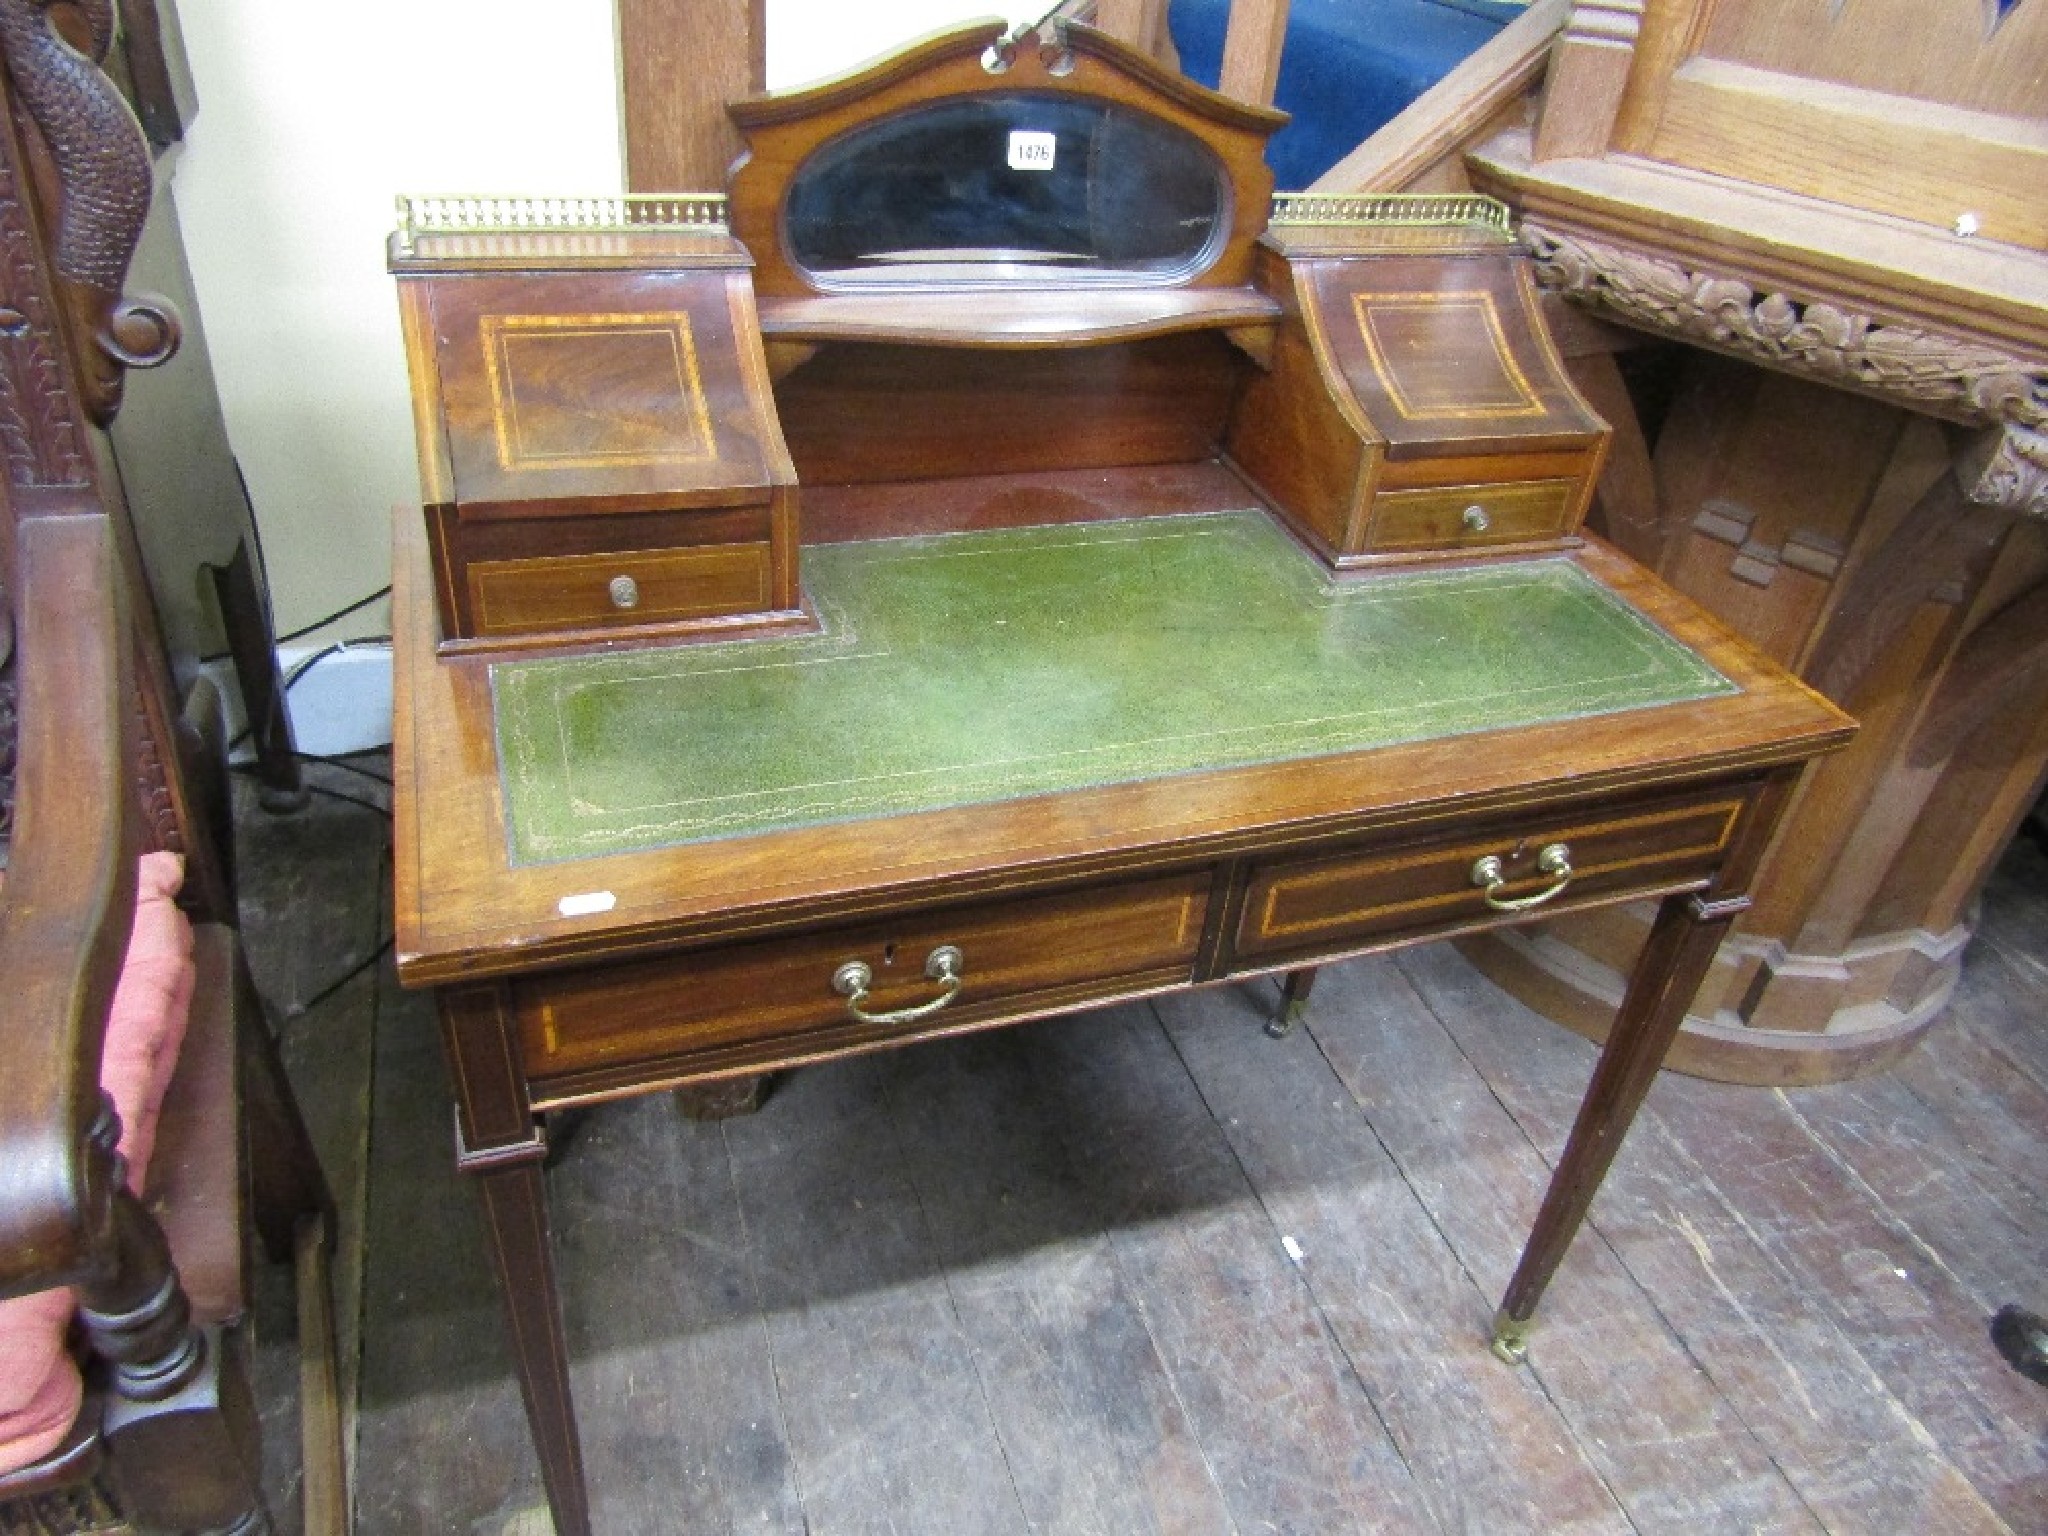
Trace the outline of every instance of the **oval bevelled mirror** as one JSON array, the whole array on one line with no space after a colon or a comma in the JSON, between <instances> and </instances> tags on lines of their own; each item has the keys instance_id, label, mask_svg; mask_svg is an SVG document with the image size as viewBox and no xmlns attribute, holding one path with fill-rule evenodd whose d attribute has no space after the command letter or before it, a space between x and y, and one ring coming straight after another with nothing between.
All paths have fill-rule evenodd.
<instances>
[{"instance_id":1,"label":"oval bevelled mirror","mask_svg":"<svg viewBox=\"0 0 2048 1536\"><path fill-rule=\"evenodd\" d=\"M822 289L905 285L1089 285L1176 282L1196 276L1215 261L1230 219L1228 182L1220 162L1203 143L1175 126L1106 101L1030 92L942 100L857 129L813 153L790 182L783 209L785 247L798 268Z\"/></svg>"}]
</instances>

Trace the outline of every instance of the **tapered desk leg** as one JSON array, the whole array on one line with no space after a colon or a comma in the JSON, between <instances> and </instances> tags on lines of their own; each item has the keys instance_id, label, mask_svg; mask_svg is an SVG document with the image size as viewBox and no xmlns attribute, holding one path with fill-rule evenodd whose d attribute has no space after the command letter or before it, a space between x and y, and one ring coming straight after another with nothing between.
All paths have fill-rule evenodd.
<instances>
[{"instance_id":1,"label":"tapered desk leg","mask_svg":"<svg viewBox=\"0 0 2048 1536\"><path fill-rule=\"evenodd\" d=\"M590 1525L585 1478L571 1392L567 1349L548 1221L544 1175L547 1140L530 1108L509 1001L501 983L444 988L437 997L444 1046L457 1099L457 1164L476 1184L486 1222L522 1394L548 1497L556 1536L589 1536Z\"/></svg>"},{"instance_id":2,"label":"tapered desk leg","mask_svg":"<svg viewBox=\"0 0 2048 1536\"><path fill-rule=\"evenodd\" d=\"M486 1219L524 1403L542 1470L557 1536L589 1536L590 1528L585 1478L571 1393L566 1343L552 1254L541 1162L534 1160L493 1169L474 1176Z\"/></svg>"},{"instance_id":3,"label":"tapered desk leg","mask_svg":"<svg viewBox=\"0 0 2048 1536\"><path fill-rule=\"evenodd\" d=\"M1535 1223L1495 1321L1493 1352L1511 1365L1523 1362L1536 1306L1578 1230L1730 924L1750 905L1747 896L1716 901L1696 894L1678 894L1664 900L1586 1091L1563 1155L1553 1175Z\"/></svg>"}]
</instances>

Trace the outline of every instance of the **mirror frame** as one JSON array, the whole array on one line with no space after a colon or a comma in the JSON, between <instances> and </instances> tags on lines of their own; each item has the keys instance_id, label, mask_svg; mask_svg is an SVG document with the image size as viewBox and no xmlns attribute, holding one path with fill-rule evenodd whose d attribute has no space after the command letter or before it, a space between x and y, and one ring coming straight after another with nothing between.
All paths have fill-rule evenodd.
<instances>
[{"instance_id":1,"label":"mirror frame","mask_svg":"<svg viewBox=\"0 0 2048 1536\"><path fill-rule=\"evenodd\" d=\"M1251 281L1254 244L1267 225L1274 182L1264 160L1265 141L1287 121L1287 114L1238 102L1172 74L1139 52L1090 27L1053 22L1016 40L998 20L937 34L875 65L814 86L737 101L727 109L748 147L728 178L729 226L755 261L755 292L765 299L844 294L847 288L816 283L797 265L785 244L783 206L791 183L818 149L855 131L908 111L952 100L1025 93L1074 96L1117 106L1164 123L1206 145L1223 170L1224 214L1221 247L1215 261L1195 272L1156 280L1159 288L1234 288ZM1013 290L1060 289L1080 294L1097 285L1085 282L1063 283L1050 272L1042 284L1008 283ZM999 72L984 66L989 55L1007 58ZM890 292L917 292L918 286L906 283Z\"/></svg>"},{"instance_id":2,"label":"mirror frame","mask_svg":"<svg viewBox=\"0 0 2048 1536\"><path fill-rule=\"evenodd\" d=\"M819 145L795 172L786 189L779 237L793 265L822 292L867 293L940 286L981 290L1155 286L1190 282L1216 260L1225 240L1231 197L1224 169L1206 142L1149 116L1101 100L1018 90L1008 94L937 101L908 108ZM1114 254L1119 242L1144 244L1144 218L1132 215L1131 204L1170 176L1190 194L1178 205L1146 209L1164 239L1178 239L1177 248L1149 256ZM1060 144L1047 176L1022 176L1004 165L997 145L1004 133L1036 128ZM1097 168L1090 147L1107 131L1120 139L1113 169L1125 198L1112 198L1092 180ZM929 196L934 171L982 179L987 195ZM1199 202L1205 221L1191 244L1183 216L1195 214ZM866 248L894 235L898 253ZM1003 260L971 254L976 247L1008 253ZM958 238L972 224L986 239Z\"/></svg>"}]
</instances>

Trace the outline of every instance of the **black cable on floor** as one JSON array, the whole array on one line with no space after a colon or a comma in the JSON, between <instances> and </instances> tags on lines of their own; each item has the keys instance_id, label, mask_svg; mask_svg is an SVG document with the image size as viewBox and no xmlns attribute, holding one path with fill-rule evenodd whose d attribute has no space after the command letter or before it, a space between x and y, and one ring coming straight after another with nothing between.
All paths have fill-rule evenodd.
<instances>
[{"instance_id":1,"label":"black cable on floor","mask_svg":"<svg viewBox=\"0 0 2048 1536\"><path fill-rule=\"evenodd\" d=\"M288 1010L287 1017L298 1018L310 1012L374 966L394 947L395 938L387 937L367 956L352 967L344 974L318 991L310 998Z\"/></svg>"},{"instance_id":2,"label":"black cable on floor","mask_svg":"<svg viewBox=\"0 0 2048 1536\"><path fill-rule=\"evenodd\" d=\"M302 762L326 765L358 776L387 787L392 786L393 780L388 776L358 765L344 759L361 754L323 755L297 751L294 755ZM381 752L388 749L380 747L364 750Z\"/></svg>"},{"instance_id":3,"label":"black cable on floor","mask_svg":"<svg viewBox=\"0 0 2048 1536\"><path fill-rule=\"evenodd\" d=\"M388 820L392 814L390 808L379 803L311 782L303 782L301 786L309 792L372 811ZM232 765L232 771L247 777L260 777L261 766L255 762ZM355 770L388 785L390 781L362 770Z\"/></svg>"},{"instance_id":4,"label":"black cable on floor","mask_svg":"<svg viewBox=\"0 0 2048 1536\"><path fill-rule=\"evenodd\" d=\"M361 807L370 810L388 820L393 816L390 808L373 801L313 783L306 783L302 786L312 793L321 795L327 798Z\"/></svg>"}]
</instances>

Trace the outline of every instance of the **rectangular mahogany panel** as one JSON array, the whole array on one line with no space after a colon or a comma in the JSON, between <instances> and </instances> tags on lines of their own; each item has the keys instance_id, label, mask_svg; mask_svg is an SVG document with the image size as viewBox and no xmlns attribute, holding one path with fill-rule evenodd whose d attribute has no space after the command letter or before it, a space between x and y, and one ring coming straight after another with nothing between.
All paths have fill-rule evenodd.
<instances>
[{"instance_id":1,"label":"rectangular mahogany panel","mask_svg":"<svg viewBox=\"0 0 2048 1536\"><path fill-rule=\"evenodd\" d=\"M545 629L650 623L676 619L761 612L772 607L770 546L764 541L688 548L471 563L467 568L470 602L479 634L490 635Z\"/></svg>"},{"instance_id":2,"label":"rectangular mahogany panel","mask_svg":"<svg viewBox=\"0 0 2048 1536\"><path fill-rule=\"evenodd\" d=\"M1589 896L1611 897L1634 887L1651 890L1712 873L1748 800L1742 789L1718 789L1687 798L1506 822L1488 834L1462 828L1438 838L1323 857L1289 858L1253 867L1236 940L1237 953L1246 957L1335 949L1427 927L1482 920L1492 914L1473 876L1474 863L1491 854L1501 858L1509 883L1500 894L1505 899L1528 897L1554 883L1536 867L1540 849L1558 841L1567 845L1574 874L1558 900L1565 904Z\"/></svg>"},{"instance_id":3,"label":"rectangular mahogany panel","mask_svg":"<svg viewBox=\"0 0 2048 1536\"><path fill-rule=\"evenodd\" d=\"M1214 873L1206 869L1122 884L932 910L781 939L748 942L655 960L541 976L515 984L515 1000L527 1070L537 1078L668 1058L809 1034L830 1045L945 1031L961 1023L1030 1013L1036 1005L1077 1006L1141 986L1183 984L1191 979ZM915 1024L871 1026L854 1019L831 984L838 966L851 959L867 962L875 977L867 1011L891 1011L930 1002L940 987L924 974L928 955L942 944L961 949L963 986L953 1003Z\"/></svg>"},{"instance_id":4,"label":"rectangular mahogany panel","mask_svg":"<svg viewBox=\"0 0 2048 1536\"><path fill-rule=\"evenodd\" d=\"M1196 462L1215 456L1242 356L1217 335L1182 335L1132 343L1057 350L986 351L847 343L828 344L774 386L781 422L801 484L853 484L1032 471Z\"/></svg>"},{"instance_id":5,"label":"rectangular mahogany panel","mask_svg":"<svg viewBox=\"0 0 2048 1536\"><path fill-rule=\"evenodd\" d=\"M747 356L758 346L743 274L713 271L516 273L433 278L428 286L436 361L455 496L466 517L637 510L686 504L693 494L724 502L755 499L776 479L777 444L748 374Z\"/></svg>"},{"instance_id":6,"label":"rectangular mahogany panel","mask_svg":"<svg viewBox=\"0 0 2048 1536\"><path fill-rule=\"evenodd\" d=\"M1303 264L1305 309L1312 306L1329 362L1377 433L1384 437L1388 459L1586 449L1606 430L1571 387L1542 329L1524 267L1504 248L1425 256L1382 256L1356 261L1317 260Z\"/></svg>"}]
</instances>

